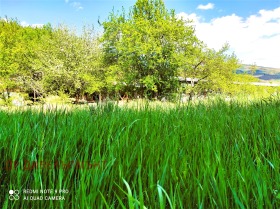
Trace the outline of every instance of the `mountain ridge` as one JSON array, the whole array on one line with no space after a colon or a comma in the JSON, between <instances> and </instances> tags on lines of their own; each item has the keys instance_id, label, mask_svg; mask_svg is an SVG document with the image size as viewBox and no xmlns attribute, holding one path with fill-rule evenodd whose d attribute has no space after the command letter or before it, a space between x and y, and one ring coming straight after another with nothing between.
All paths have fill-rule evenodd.
<instances>
[{"instance_id":1,"label":"mountain ridge","mask_svg":"<svg viewBox=\"0 0 280 209\"><path fill-rule=\"evenodd\" d=\"M245 73L251 74L251 71L254 66L254 71L253 76L261 80L259 81L262 82L280 82L280 68L276 68L260 66L256 66L247 64L242 64L241 68L237 69L236 73L238 74Z\"/></svg>"}]
</instances>

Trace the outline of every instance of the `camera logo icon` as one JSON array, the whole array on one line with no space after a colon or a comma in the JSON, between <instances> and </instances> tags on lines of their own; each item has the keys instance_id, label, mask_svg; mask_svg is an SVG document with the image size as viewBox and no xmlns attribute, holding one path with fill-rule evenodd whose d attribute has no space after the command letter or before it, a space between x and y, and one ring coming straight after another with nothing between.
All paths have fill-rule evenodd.
<instances>
[{"instance_id":1,"label":"camera logo icon","mask_svg":"<svg viewBox=\"0 0 280 209\"><path fill-rule=\"evenodd\" d=\"M16 200L14 201L19 200L19 190L9 190L9 200Z\"/></svg>"}]
</instances>

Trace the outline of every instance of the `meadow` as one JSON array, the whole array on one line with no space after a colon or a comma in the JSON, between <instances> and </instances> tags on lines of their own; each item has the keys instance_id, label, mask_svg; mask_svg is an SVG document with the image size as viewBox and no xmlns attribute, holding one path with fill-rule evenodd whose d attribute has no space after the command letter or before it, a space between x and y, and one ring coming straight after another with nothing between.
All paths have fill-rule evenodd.
<instances>
[{"instance_id":1,"label":"meadow","mask_svg":"<svg viewBox=\"0 0 280 209\"><path fill-rule=\"evenodd\" d=\"M130 208L160 208L222 208L280 208L280 99L245 102L216 100L208 102L167 105L157 105L147 102L131 107L125 105L120 106L110 103L101 105L70 109L28 109L0 110L0 125L1 181L0 208ZM17 190L19 200L10 200L9 197L17 194L10 195L9 190Z\"/></svg>"}]
</instances>

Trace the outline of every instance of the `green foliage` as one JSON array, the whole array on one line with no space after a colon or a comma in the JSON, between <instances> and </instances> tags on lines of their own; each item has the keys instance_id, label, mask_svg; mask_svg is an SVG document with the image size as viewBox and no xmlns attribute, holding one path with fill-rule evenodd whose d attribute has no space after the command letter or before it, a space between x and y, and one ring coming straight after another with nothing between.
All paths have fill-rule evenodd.
<instances>
[{"instance_id":1,"label":"green foliage","mask_svg":"<svg viewBox=\"0 0 280 209\"><path fill-rule=\"evenodd\" d=\"M45 38L51 35L51 29L50 25L47 25L42 28L22 27L16 19L10 19L6 18L0 20L0 74L0 88L9 91L15 88L23 87L27 89L37 90L36 86L40 86L38 82L34 82L33 75L39 68L36 64L38 61L37 51L41 48Z\"/></svg>"},{"instance_id":2,"label":"green foliage","mask_svg":"<svg viewBox=\"0 0 280 209\"><path fill-rule=\"evenodd\" d=\"M0 24L0 87L1 92L6 91L10 91L14 89L19 88L23 91L36 93L37 95L56 94L62 91L71 95L76 95L81 96L85 93L100 92L104 86L103 80L105 75L101 61L102 55L97 37L91 28L85 27L81 36L77 36L74 32L64 26L54 29L48 24L41 28L25 27L21 26L16 19L1 19Z\"/></svg>"},{"instance_id":3,"label":"green foliage","mask_svg":"<svg viewBox=\"0 0 280 209\"><path fill-rule=\"evenodd\" d=\"M28 109L24 111L0 111L1 155L0 163L2 167L1 190L6 191L13 189L39 189L43 188L66 189L70 192L64 195L66 201L24 201L22 196L35 196L35 194L21 195L19 201L10 201L7 193L2 192L0 198L4 208L145 208L261 208L280 208L279 192L280 180L279 172L280 138L279 97L272 100L249 103L239 101L227 103L221 100L215 100L206 104L200 103L196 104L165 106L154 106L154 103L137 104L136 108L120 107L111 104L80 108ZM11 168L11 162L19 161L16 167ZM85 167L77 166L77 162L85 162ZM54 167L55 161L59 161L62 165ZM87 166L87 162L92 163L92 168Z\"/></svg>"},{"instance_id":4,"label":"green foliage","mask_svg":"<svg viewBox=\"0 0 280 209\"><path fill-rule=\"evenodd\" d=\"M76 36L74 32L63 26L61 26L53 31L51 39L48 40L47 45L48 45L40 55L43 66L45 66L44 71L47 75L47 81L48 89L53 92L64 91L71 95L75 94L80 95L87 93L91 93L98 91L102 88L102 70L100 66L100 54L97 40L94 35L93 30L85 29L81 37Z\"/></svg>"},{"instance_id":5,"label":"green foliage","mask_svg":"<svg viewBox=\"0 0 280 209\"><path fill-rule=\"evenodd\" d=\"M176 91L179 86L177 79L179 66L178 57L185 51L189 51L197 40L194 34L194 30L191 26L187 26L184 21L178 20L175 16L174 11L167 11L162 0L142 0L138 1L127 16L124 12L120 15L112 13L108 21L103 23L104 29L104 33L102 38L104 49L105 62L108 66L117 65L119 71L115 72L115 79L119 82L123 83L124 87L128 85L137 86L137 94L143 96L148 94L159 95Z\"/></svg>"},{"instance_id":6,"label":"green foliage","mask_svg":"<svg viewBox=\"0 0 280 209\"><path fill-rule=\"evenodd\" d=\"M21 26L17 20L9 19L1 19L0 26L0 91L8 91L19 88L28 92L34 92L40 95L44 95L48 93L56 94L60 91L64 91L71 95L76 94L80 95L87 93L99 92L103 87L104 72L101 61L102 56L99 43L93 29L85 27L81 36L77 36L74 32L63 26L54 29L48 24L41 28L25 27Z\"/></svg>"},{"instance_id":7,"label":"green foliage","mask_svg":"<svg viewBox=\"0 0 280 209\"><path fill-rule=\"evenodd\" d=\"M45 97L49 95L57 95L62 92L78 100L87 96L99 95L100 99L105 97L124 98L145 98L154 99L171 98L169 99L179 98L178 94L185 93L192 94L213 91L227 94L254 93L259 88L242 84L255 81L251 75L236 75L234 71L240 67L236 55L227 53L230 45L226 44L219 50L210 49L195 36L195 29L190 20L186 21L176 18L174 10L166 10L163 0L138 0L128 13L123 12L117 13L112 12L103 24L104 32L100 38L92 28L84 27L83 32L79 35L74 31L63 25L53 29L49 23L41 28L25 27L21 26L17 20L5 18L0 20L0 92L11 92L17 90L32 94L38 97ZM192 84L188 86L180 85L178 76L192 79ZM236 83L243 83L237 86Z\"/></svg>"},{"instance_id":8,"label":"green foliage","mask_svg":"<svg viewBox=\"0 0 280 209\"><path fill-rule=\"evenodd\" d=\"M234 85L233 81L236 81L236 76L235 72L240 65L238 60L234 54L228 54L229 46L230 45L226 44L218 51L213 50L215 49L209 49L201 43L192 50L192 54L185 54L181 59L181 76L190 78L198 80L196 86L192 85L191 91L198 92L209 90L217 92L229 93L233 92Z\"/></svg>"},{"instance_id":9,"label":"green foliage","mask_svg":"<svg viewBox=\"0 0 280 209\"><path fill-rule=\"evenodd\" d=\"M138 0L127 15L124 11L120 14L112 13L107 21L103 23L104 29L103 40L104 60L109 70L118 69L117 71L111 71L112 79L122 84L124 89L129 85L139 88L131 88L127 91L137 91L137 95L161 96L174 92L180 92L180 88L177 77L181 76L198 80L198 84L190 91L195 92L209 90L223 92L227 93L232 91L235 71L239 66L239 62L234 54L228 55L229 44L225 44L219 51L211 50L194 35L195 30L191 24L191 20L187 21L176 19L174 10L168 11L165 7L163 1L159 0ZM113 68L110 66L118 66Z\"/></svg>"}]
</instances>

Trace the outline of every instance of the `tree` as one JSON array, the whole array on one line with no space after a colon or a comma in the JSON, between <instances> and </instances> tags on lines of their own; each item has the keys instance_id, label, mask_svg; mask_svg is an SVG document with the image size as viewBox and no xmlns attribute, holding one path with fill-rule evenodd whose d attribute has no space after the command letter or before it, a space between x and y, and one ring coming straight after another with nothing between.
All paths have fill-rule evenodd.
<instances>
[{"instance_id":1,"label":"tree","mask_svg":"<svg viewBox=\"0 0 280 209\"><path fill-rule=\"evenodd\" d=\"M75 32L64 26L61 26L53 31L52 37L46 42L47 46L40 53L40 58L44 71L47 75L46 80L47 90L52 93L62 92L67 93L70 95L75 95L77 101L86 93L92 94L91 93L100 91L103 85L102 78L102 74L103 70L101 65L100 49L97 39L92 30L88 28L84 28L83 34L81 36L77 36Z\"/></svg>"},{"instance_id":2,"label":"tree","mask_svg":"<svg viewBox=\"0 0 280 209\"><path fill-rule=\"evenodd\" d=\"M102 38L104 50L104 59L110 71L111 75L115 75L115 79L111 79L111 81L118 81L119 87L130 93L136 93L137 95L150 97L161 96L167 93L176 92L179 86L178 80L179 70L179 62L178 57L187 51L191 50L198 40L194 34L194 30L192 26L186 25L184 21L177 19L173 10L169 11L166 9L162 0L138 0L127 16L124 12L120 15L112 13L107 21L103 23L104 33Z\"/></svg>"},{"instance_id":3,"label":"tree","mask_svg":"<svg viewBox=\"0 0 280 209\"><path fill-rule=\"evenodd\" d=\"M181 57L180 61L181 65L181 75L190 78L197 83L195 86L191 84L190 92L206 92L210 90L215 91L227 93L231 92L233 88L233 82L236 79L236 75L235 71L240 67L239 61L234 53L230 54L228 53L229 45L225 44L221 49L217 51L213 49L209 49L206 45L201 42L198 44L190 51L186 51L185 55Z\"/></svg>"},{"instance_id":4,"label":"tree","mask_svg":"<svg viewBox=\"0 0 280 209\"><path fill-rule=\"evenodd\" d=\"M39 83L33 79L34 73L38 70L34 64L34 63L38 62L38 58L36 52L41 46L41 44L45 38L45 36L50 36L51 30L50 25L46 25L42 28L24 27L20 25L16 19L5 18L0 20L0 74L1 78L0 81L0 85L3 91L7 91L8 95L10 90L16 88L20 88L23 90L32 89L36 89Z\"/></svg>"},{"instance_id":5,"label":"tree","mask_svg":"<svg viewBox=\"0 0 280 209\"><path fill-rule=\"evenodd\" d=\"M22 56L18 55L21 54L21 49L18 45L20 40L19 37L18 39L21 28L21 27L16 20L6 18L4 19L0 19L0 72L1 80L0 80L2 91L6 90L8 94L8 98L10 89L15 87L16 86L16 82L15 78L20 69L21 65L16 61L19 61Z\"/></svg>"}]
</instances>

